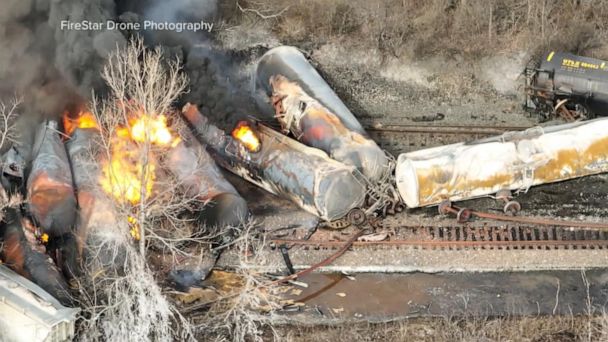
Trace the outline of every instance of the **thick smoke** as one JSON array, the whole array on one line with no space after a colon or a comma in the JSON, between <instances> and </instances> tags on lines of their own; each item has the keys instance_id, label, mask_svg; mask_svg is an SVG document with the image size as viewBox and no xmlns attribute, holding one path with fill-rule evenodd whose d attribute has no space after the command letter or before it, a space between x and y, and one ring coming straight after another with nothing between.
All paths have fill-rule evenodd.
<instances>
[{"instance_id":1,"label":"thick smoke","mask_svg":"<svg viewBox=\"0 0 608 342\"><path fill-rule=\"evenodd\" d=\"M79 21L84 20L103 21L114 16L114 2L110 0L95 0L91 1L69 0L3 0L0 22L0 95L3 99L8 96L16 95L24 97L24 111L31 115L58 116L70 105L77 104L90 96L92 90L101 90L103 84L99 75L99 71L108 49L115 48L117 44L124 44L125 38L118 32L62 30L61 20Z\"/></svg>"},{"instance_id":2,"label":"thick smoke","mask_svg":"<svg viewBox=\"0 0 608 342\"><path fill-rule=\"evenodd\" d=\"M137 22L141 24L148 20L160 23L166 22L171 23L196 22L204 21L210 23L214 22L218 7L216 0L175 0L171 1L161 0L117 0L117 11L122 14L119 16L120 20L127 22ZM185 30L180 32L167 30L142 30L137 33L142 35L148 45L153 45L180 46L186 47L203 42L208 41L212 34L209 32L193 32Z\"/></svg>"},{"instance_id":3,"label":"thick smoke","mask_svg":"<svg viewBox=\"0 0 608 342\"><path fill-rule=\"evenodd\" d=\"M61 21L68 20L75 22L83 20L103 21L114 16L114 4L112 0L2 0L0 15L0 101L6 101L15 96L23 99L19 111L20 115L17 127L19 139L15 146L25 160L32 158L34 133L39 121L45 118L59 118L65 110L75 111L85 106L93 91L99 94L103 93L103 83L99 74L107 51L127 42L120 32L62 30Z\"/></svg>"},{"instance_id":4,"label":"thick smoke","mask_svg":"<svg viewBox=\"0 0 608 342\"><path fill-rule=\"evenodd\" d=\"M111 30L91 31L61 30L61 21L68 19L73 22L79 22L85 20L97 22L104 22L115 17L114 0L63 0L61 1L51 1L51 6L49 10L49 26L54 29L55 47L55 65L66 79L72 84L76 86L81 94L86 94L93 89L100 89L103 85L99 72L105 58L109 52L126 43L125 39L119 31Z\"/></svg>"},{"instance_id":5,"label":"thick smoke","mask_svg":"<svg viewBox=\"0 0 608 342\"><path fill-rule=\"evenodd\" d=\"M161 22L195 22L203 20L214 25L212 32L195 32L147 31L140 32L148 45L161 45L169 58L179 58L183 63L190 80L189 93L183 96L178 106L189 102L196 103L204 114L213 118L215 122L226 128L233 126L235 122L248 116L256 116L256 111L253 100L250 95L250 75L249 70L252 59L259 57L264 51L256 48L246 51L226 51L215 38L220 29L221 18L218 13L218 3L214 0L185 0L169 1L159 0L131 1L120 1L118 10L124 12L120 17L139 22L150 20Z\"/></svg>"},{"instance_id":6,"label":"thick smoke","mask_svg":"<svg viewBox=\"0 0 608 342\"><path fill-rule=\"evenodd\" d=\"M258 49L240 52L224 51L214 39L217 31L221 29L217 0L115 0L4 0L0 14L0 99L15 94L23 96L24 100L22 111L27 113L28 119L40 117L58 117L65 110L86 103L92 92L103 95L104 83L99 74L108 51L125 44L130 34L141 34L149 46L161 45L169 58L180 58L190 78L190 91L176 106L188 101L199 104L205 113L228 126L248 115L255 115L256 110L250 95L250 84L248 66L253 59L265 52ZM122 22L142 22L149 20L160 22L197 22L202 20L214 24L213 32L167 31L142 30L135 32L123 32L116 30L91 31L62 29L61 20L103 22L109 19Z\"/></svg>"}]
</instances>

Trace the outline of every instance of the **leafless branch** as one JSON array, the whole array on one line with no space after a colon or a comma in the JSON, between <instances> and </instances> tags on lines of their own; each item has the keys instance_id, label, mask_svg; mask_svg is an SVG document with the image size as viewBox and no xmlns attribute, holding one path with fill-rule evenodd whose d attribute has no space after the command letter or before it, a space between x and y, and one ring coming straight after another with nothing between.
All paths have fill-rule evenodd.
<instances>
[{"instance_id":1,"label":"leafless branch","mask_svg":"<svg viewBox=\"0 0 608 342\"><path fill-rule=\"evenodd\" d=\"M279 17L285 13L290 7L291 6L287 6L278 12L272 13L268 10L262 10L250 8L243 8L239 2L240 1L236 1L236 5L239 10L243 13L252 13L261 18L265 20L271 19ZM261 13L263 12L267 12L269 14Z\"/></svg>"},{"instance_id":2,"label":"leafless branch","mask_svg":"<svg viewBox=\"0 0 608 342\"><path fill-rule=\"evenodd\" d=\"M22 102L22 98L15 97L8 102L8 104L0 101L0 149L5 147L5 144L13 142L16 137L17 133L15 126L16 120L19 115L17 111Z\"/></svg>"}]
</instances>

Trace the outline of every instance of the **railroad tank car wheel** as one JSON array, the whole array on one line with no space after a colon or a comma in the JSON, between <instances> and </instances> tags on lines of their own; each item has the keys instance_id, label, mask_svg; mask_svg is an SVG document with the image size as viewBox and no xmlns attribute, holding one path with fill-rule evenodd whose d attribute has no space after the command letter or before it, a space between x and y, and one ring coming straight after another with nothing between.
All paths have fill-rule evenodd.
<instances>
[{"instance_id":1,"label":"railroad tank car wheel","mask_svg":"<svg viewBox=\"0 0 608 342\"><path fill-rule=\"evenodd\" d=\"M447 200L445 200L438 205L438 210L439 214L444 215L446 215L450 213L449 208L453 207L451 201Z\"/></svg>"},{"instance_id":2,"label":"railroad tank car wheel","mask_svg":"<svg viewBox=\"0 0 608 342\"><path fill-rule=\"evenodd\" d=\"M394 207L394 203L393 201L387 200L384 205L382 213L382 217L384 218L388 215L393 215L395 214Z\"/></svg>"},{"instance_id":3,"label":"railroad tank car wheel","mask_svg":"<svg viewBox=\"0 0 608 342\"><path fill-rule=\"evenodd\" d=\"M353 225L354 225L358 226L363 224L368 220L364 211L358 208L354 209L350 210L348 214L347 215L347 220Z\"/></svg>"},{"instance_id":4,"label":"railroad tank car wheel","mask_svg":"<svg viewBox=\"0 0 608 342\"><path fill-rule=\"evenodd\" d=\"M504 213L507 214L512 214L514 215L521 211L521 205L519 202L515 201L507 201L503 209Z\"/></svg>"},{"instance_id":5,"label":"railroad tank car wheel","mask_svg":"<svg viewBox=\"0 0 608 342\"><path fill-rule=\"evenodd\" d=\"M456 217L458 222L460 223L464 223L468 222L471 218L472 217L472 213L470 209L463 208L459 210Z\"/></svg>"}]
</instances>

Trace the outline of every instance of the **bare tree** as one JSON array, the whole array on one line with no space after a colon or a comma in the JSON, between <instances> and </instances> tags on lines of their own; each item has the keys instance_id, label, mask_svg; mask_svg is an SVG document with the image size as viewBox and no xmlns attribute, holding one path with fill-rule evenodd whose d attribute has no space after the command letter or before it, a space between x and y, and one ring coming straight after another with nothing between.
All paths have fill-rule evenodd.
<instances>
[{"instance_id":1,"label":"bare tree","mask_svg":"<svg viewBox=\"0 0 608 342\"><path fill-rule=\"evenodd\" d=\"M17 131L15 126L18 115L17 109L22 104L22 98L15 97L7 103L0 100L0 149L4 149L8 143L13 143L17 135Z\"/></svg>"},{"instance_id":2,"label":"bare tree","mask_svg":"<svg viewBox=\"0 0 608 342\"><path fill-rule=\"evenodd\" d=\"M103 101L93 100L91 110L99 124L98 153L92 153L89 159L99 164L100 172L92 179L106 177L109 182L118 181L126 170L106 166L113 163L118 153L128 153L132 162L138 165L137 201L129 201L103 187L96 209L99 216L91 221L90 233L98 238L86 240L89 254L102 259L107 251L111 251L110 256L87 268L88 276L81 288L83 305L88 318L83 326L91 335L90 340L109 340L144 339L153 336L155 340L167 340L178 335L179 339L192 339L193 326L161 291L147 263L151 248L176 259L201 257L201 253L210 253L209 242L226 234L231 227L223 227L192 236L193 230L200 230L200 224L188 215L181 215L185 211L197 212L205 203L204 196L188 187L193 179L205 178L197 169L192 177L178 177L169 163L182 142L192 138L178 123L177 118L169 125L176 144L159 146L155 143L154 126L161 114L171 119L173 102L186 90L187 79L180 72L178 62L165 62L159 50L147 51L140 40L134 40L124 49L118 50L109 57L103 76L110 89L108 96ZM275 309L277 305L268 289L260 287L265 279L263 275L251 271L249 265L260 261L250 258L244 253L242 264L235 272L244 280L245 287L234 296L218 302L196 330L228 332L234 340L261 339L261 325L268 322L258 311L263 307ZM231 245L244 251L261 248L263 242L253 241L253 222L246 222L241 236ZM134 118L143 124L143 139L125 143L119 139L127 131L132 136L137 129ZM139 244L136 249L126 227L134 221L139 229ZM193 162L200 166L211 161L197 154ZM154 177L152 192L145 186ZM107 264L120 265L119 269L108 268ZM103 222L106 217L113 217L112 222Z\"/></svg>"},{"instance_id":3,"label":"bare tree","mask_svg":"<svg viewBox=\"0 0 608 342\"><path fill-rule=\"evenodd\" d=\"M266 328L277 338L272 322L275 317L275 311L281 308L281 299L277 294L278 285L273 283L265 274L257 270L257 265L266 264L266 253L261 253L267 245L265 237L256 237L255 226L252 222L245 222L240 238L235 241L235 247L239 252L238 264L234 272L234 277L240 280L241 287L228 294L224 294L212 305L210 309L197 324L198 328L221 337L235 341L264 341Z\"/></svg>"},{"instance_id":4,"label":"bare tree","mask_svg":"<svg viewBox=\"0 0 608 342\"><path fill-rule=\"evenodd\" d=\"M203 239L192 239L185 232L181 238L166 237L157 231L159 226L170 225L178 232L193 223L186 219L179 219L177 212L201 203L196 197L183 195L179 181L163 170L158 155L162 156L172 146L154 146L154 127L161 115L170 116L172 103L186 90L187 78L180 73L178 63L164 60L160 50L147 50L140 39L135 39L125 49L119 49L110 55L102 74L110 90L107 97L102 100L93 99L90 108L98 124L98 133L82 165L93 164L89 169L91 187L88 191L95 202L92 217L81 220L80 231L86 231L85 238L86 260L80 288L80 301L86 318L82 322L83 340L155 340L192 339L193 334L187 321L164 295L147 263L148 234L160 242L172 253L184 253L179 248L184 242L203 243ZM124 166L128 167L131 162L137 164L135 186L139 196L137 201L129 201L104 187L103 178L113 187L127 170L112 167L119 153L127 153L129 158ZM139 246L134 245L129 233L129 224L139 231ZM134 135L139 129L140 139L125 142L121 134ZM164 172L154 184L154 193L145 186L154 176ZM140 127L134 127L134 118L138 119Z\"/></svg>"},{"instance_id":5,"label":"bare tree","mask_svg":"<svg viewBox=\"0 0 608 342\"><path fill-rule=\"evenodd\" d=\"M130 122L133 115L137 114L142 116L144 125L143 131L144 135L143 140L139 142L139 163L143 169L140 175L140 184L145 185L150 181L151 173L150 160L153 147L151 133L153 129L152 124L157 117L171 112L173 103L186 90L187 78L180 70L179 62L175 61L165 62L159 47L151 52L145 48L141 39L133 39L125 50L119 50L111 54L108 62L102 72L102 76L110 88L113 100L109 102L103 117L99 117L111 131L115 129L117 121L125 127L132 129ZM139 190L140 194L139 207L137 215L137 223L140 235L139 244L140 253L145 256L146 244L146 224L148 219L150 195L145 186L141 186Z\"/></svg>"},{"instance_id":6,"label":"bare tree","mask_svg":"<svg viewBox=\"0 0 608 342\"><path fill-rule=\"evenodd\" d=\"M18 108L22 103L22 97L14 97L8 101L0 101L0 150L3 151L15 142L18 134L16 127L16 123L19 116ZM0 187L0 209L8 207L16 207L22 203L23 199L20 193L11 194L9 195L4 187ZM2 219L3 214L3 210L0 210L0 219Z\"/></svg>"}]
</instances>

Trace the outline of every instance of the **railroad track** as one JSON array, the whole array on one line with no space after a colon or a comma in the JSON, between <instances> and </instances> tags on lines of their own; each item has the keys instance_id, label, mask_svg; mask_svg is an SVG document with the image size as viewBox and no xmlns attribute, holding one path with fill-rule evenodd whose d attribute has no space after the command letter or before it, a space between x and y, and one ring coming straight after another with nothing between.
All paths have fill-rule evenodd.
<instances>
[{"instance_id":1,"label":"railroad track","mask_svg":"<svg viewBox=\"0 0 608 342\"><path fill-rule=\"evenodd\" d=\"M352 244L352 248L400 248L457 250L470 249L497 249L512 250L535 249L539 250L566 249L608 249L608 230L593 229L569 228L552 226L546 227L514 225L498 226L485 224L480 226L422 227L418 226L402 227L396 232L380 232L372 235L376 237L386 233L386 238L379 241L361 241L365 235L360 238ZM338 249L344 245L344 241L323 241L315 240L314 235L308 240L286 239L271 239L271 248L284 247L292 248L296 246L307 249Z\"/></svg>"},{"instance_id":2,"label":"railroad track","mask_svg":"<svg viewBox=\"0 0 608 342\"><path fill-rule=\"evenodd\" d=\"M426 250L436 249L453 250L482 249L520 250L587 249L608 249L608 230L600 228L601 223L590 223L588 227L581 223L578 227L563 225L552 225L545 222L514 222L500 223L475 221L452 226L431 225L423 227L414 225L406 226L397 224L388 217L381 221L376 233L400 231L400 234L388 233L386 238L381 241L364 241L358 240L352 243L351 249L366 248L410 248ZM391 124L384 124L380 126L368 126L365 131L382 147L392 153L401 153L419 149L480 139L503 134L508 131L520 131L530 128L522 126L434 126ZM271 248L286 247L291 248L295 247L313 250L336 250L344 246L344 240L325 241L319 238L315 239L316 234L306 240L271 238Z\"/></svg>"},{"instance_id":3,"label":"railroad track","mask_svg":"<svg viewBox=\"0 0 608 342\"><path fill-rule=\"evenodd\" d=\"M419 149L475 140L485 138L502 134L508 131L520 131L529 128L521 126L435 126L413 125L387 124L389 125L369 126L365 128L371 138L379 144L381 148L385 149L394 154L408 152Z\"/></svg>"}]
</instances>

